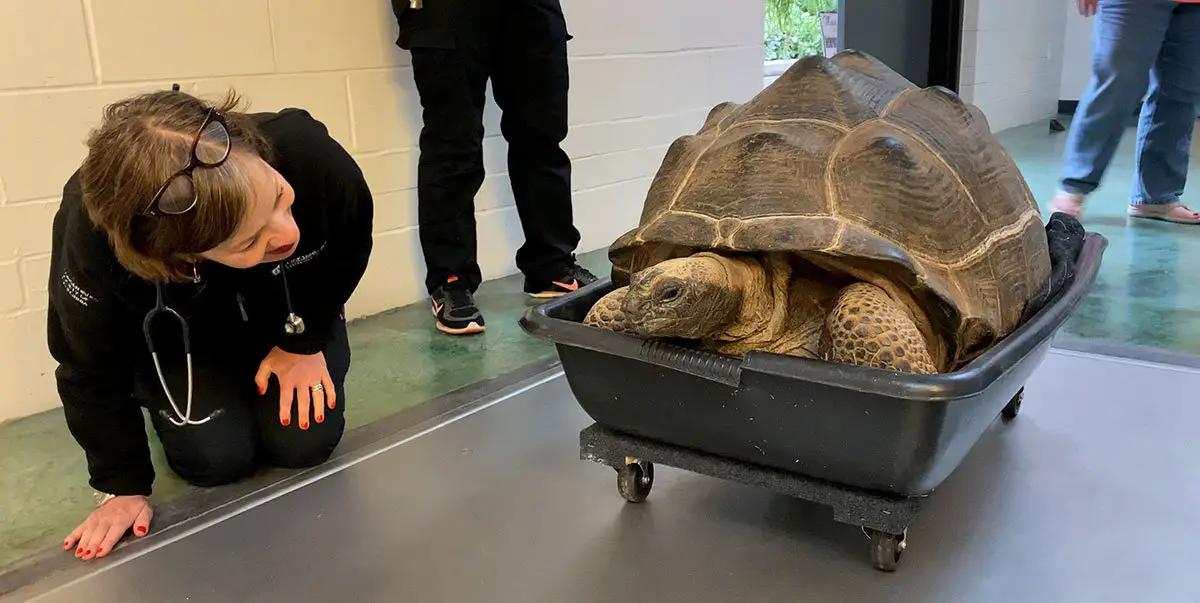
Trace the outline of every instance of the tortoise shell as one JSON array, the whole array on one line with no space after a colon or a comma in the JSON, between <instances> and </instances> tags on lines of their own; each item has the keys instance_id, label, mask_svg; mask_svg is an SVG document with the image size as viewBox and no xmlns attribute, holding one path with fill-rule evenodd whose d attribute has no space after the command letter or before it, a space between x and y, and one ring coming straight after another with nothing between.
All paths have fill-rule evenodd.
<instances>
[{"instance_id":1,"label":"tortoise shell","mask_svg":"<svg viewBox=\"0 0 1200 603\"><path fill-rule=\"evenodd\" d=\"M830 59L815 56L800 60L773 83L744 104L724 103L714 108L697 134L683 137L671 145L650 187L638 227L619 238L610 248L615 284L627 284L630 275L658 262L707 250L727 253L792 252L837 273L900 290L929 318L925 328L945 341L945 363L956 367L1017 327L1027 302L1049 283L1050 262L1042 218L1035 200L1016 164L992 133L981 111L945 88L919 88L868 54L847 50Z\"/></svg>"}]
</instances>

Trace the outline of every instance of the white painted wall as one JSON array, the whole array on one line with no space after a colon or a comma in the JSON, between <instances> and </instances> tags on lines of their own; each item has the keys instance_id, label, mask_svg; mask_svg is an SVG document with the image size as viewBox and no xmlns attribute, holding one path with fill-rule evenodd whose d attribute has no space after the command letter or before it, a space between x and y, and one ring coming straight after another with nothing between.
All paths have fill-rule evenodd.
<instances>
[{"instance_id":1,"label":"white painted wall","mask_svg":"<svg viewBox=\"0 0 1200 603\"><path fill-rule=\"evenodd\" d=\"M353 317L370 314L415 301L424 295L416 229L415 169L419 108L407 56L394 46L395 21L385 0L209 0L198 13L192 3L155 0L0 0L0 263L0 384L0 421L58 406L44 334L51 225L62 184L85 154L82 142L105 104L135 93L179 82L188 90L210 95L234 84L252 103L253 111L292 105L308 108L359 161L376 196L376 245L372 264L349 308ZM672 139L697 130L710 107L724 100L745 101L762 88L762 0L562 0L571 32L571 132L565 146L575 161L575 210L585 250L600 248L636 224L648 185ZM515 272L513 256L522 238L505 171L505 145L498 135L498 110L488 109L485 160L490 173L477 201L481 265L487 278ZM213 44L214 31L223 32L222 42ZM170 52L146 52L145 48L171 48Z\"/></svg>"},{"instance_id":2,"label":"white painted wall","mask_svg":"<svg viewBox=\"0 0 1200 603\"><path fill-rule=\"evenodd\" d=\"M1066 11L1062 9L1067 0L966 0L964 17L961 77L961 93L965 99L976 104L985 113L993 130L997 131L1051 117L1056 114L1062 71Z\"/></svg>"},{"instance_id":3,"label":"white painted wall","mask_svg":"<svg viewBox=\"0 0 1200 603\"><path fill-rule=\"evenodd\" d=\"M1063 2L1066 13L1060 88L1059 100L1078 101L1086 89L1091 73L1091 45L1092 29L1095 17L1084 17L1079 15L1073 2Z\"/></svg>"}]
</instances>

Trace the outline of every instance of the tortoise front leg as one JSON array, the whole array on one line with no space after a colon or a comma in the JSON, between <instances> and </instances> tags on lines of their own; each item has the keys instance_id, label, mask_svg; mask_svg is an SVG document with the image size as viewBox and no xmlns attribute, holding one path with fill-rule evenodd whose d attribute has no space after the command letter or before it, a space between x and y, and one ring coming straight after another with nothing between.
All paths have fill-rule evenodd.
<instances>
[{"instance_id":1,"label":"tortoise front leg","mask_svg":"<svg viewBox=\"0 0 1200 603\"><path fill-rule=\"evenodd\" d=\"M602 329L618 332L625 332L629 331L628 323L623 308L623 303L629 288L621 287L607 294L594 304L584 319L584 324Z\"/></svg>"},{"instance_id":2,"label":"tortoise front leg","mask_svg":"<svg viewBox=\"0 0 1200 603\"><path fill-rule=\"evenodd\" d=\"M916 325L902 306L894 301L883 289L867 283L859 282L842 289L836 296L834 307L826 319L827 338L825 344L827 359L836 362L881 368L901 372L930 374L937 372L925 341Z\"/></svg>"}]
</instances>

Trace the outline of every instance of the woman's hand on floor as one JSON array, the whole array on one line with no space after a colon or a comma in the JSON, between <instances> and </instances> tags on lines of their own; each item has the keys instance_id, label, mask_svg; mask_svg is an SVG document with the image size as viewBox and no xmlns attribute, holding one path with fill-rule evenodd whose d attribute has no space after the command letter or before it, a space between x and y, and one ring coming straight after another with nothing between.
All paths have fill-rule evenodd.
<instances>
[{"instance_id":1,"label":"woman's hand on floor","mask_svg":"<svg viewBox=\"0 0 1200 603\"><path fill-rule=\"evenodd\" d=\"M261 393L265 393L271 374L275 375L280 385L279 416L281 424L287 427L290 423L293 400L297 406L297 416L300 429L308 429L310 409L314 420L318 423L324 422L326 405L332 410L336 405L336 393L322 353L303 355L288 353L276 347L263 360L255 379ZM315 392L312 387L320 385Z\"/></svg>"},{"instance_id":2,"label":"woman's hand on floor","mask_svg":"<svg viewBox=\"0 0 1200 603\"><path fill-rule=\"evenodd\" d=\"M75 556L86 561L101 558L109 554L123 535L132 527L137 537L143 537L148 533L153 513L147 498L143 496L117 496L93 511L86 520L64 540L64 550L75 548Z\"/></svg>"}]
</instances>

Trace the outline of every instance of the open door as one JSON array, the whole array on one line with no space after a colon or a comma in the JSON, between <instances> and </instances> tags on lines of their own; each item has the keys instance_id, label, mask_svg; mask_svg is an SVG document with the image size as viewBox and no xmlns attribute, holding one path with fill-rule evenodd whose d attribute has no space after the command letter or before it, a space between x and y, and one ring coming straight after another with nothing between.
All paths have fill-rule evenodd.
<instances>
[{"instance_id":1,"label":"open door","mask_svg":"<svg viewBox=\"0 0 1200 603\"><path fill-rule=\"evenodd\" d=\"M964 0L838 0L839 48L850 48L869 53L884 62L918 86L941 86L959 92Z\"/></svg>"}]
</instances>

